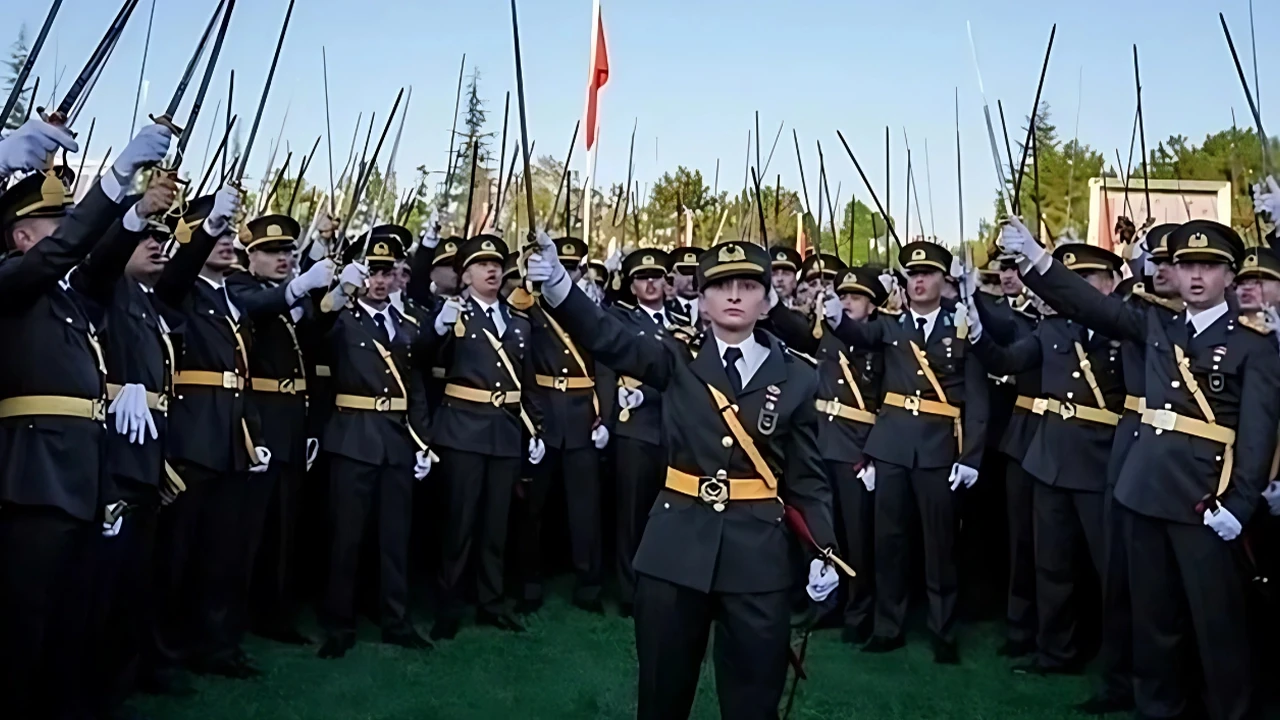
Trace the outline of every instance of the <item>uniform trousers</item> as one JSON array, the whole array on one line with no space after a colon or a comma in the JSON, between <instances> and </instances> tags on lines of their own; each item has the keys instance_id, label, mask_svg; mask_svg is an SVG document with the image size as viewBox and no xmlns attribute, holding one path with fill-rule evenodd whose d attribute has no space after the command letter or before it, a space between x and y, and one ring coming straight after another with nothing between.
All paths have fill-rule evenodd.
<instances>
[{"instance_id":1,"label":"uniform trousers","mask_svg":"<svg viewBox=\"0 0 1280 720\"><path fill-rule=\"evenodd\" d=\"M296 580L297 526L303 486L306 478L305 464L283 463L277 464L274 459L266 474L273 476L267 482L272 489L262 529L262 538L255 559L251 601L252 625L256 630L269 633L294 629L298 607Z\"/></svg>"},{"instance_id":2,"label":"uniform trousers","mask_svg":"<svg viewBox=\"0 0 1280 720\"><path fill-rule=\"evenodd\" d=\"M1036 481L1033 490L1035 549L1036 600L1039 619L1037 639L1038 663L1050 668L1078 666L1081 662L1078 633L1080 610L1099 605L1100 598L1084 597L1078 586L1080 551L1083 545L1093 568L1101 574L1105 565L1104 519L1104 493L1067 490Z\"/></svg>"},{"instance_id":3,"label":"uniform trousers","mask_svg":"<svg viewBox=\"0 0 1280 720\"><path fill-rule=\"evenodd\" d=\"M949 482L950 468L910 468L886 462L876 462L875 521L876 612L875 636L894 638L901 636L908 608L912 514L912 502L918 508L923 532L926 588L929 606L928 627L941 641L954 641L954 624L957 601L957 575L954 554L956 534L956 502Z\"/></svg>"},{"instance_id":4,"label":"uniform trousers","mask_svg":"<svg viewBox=\"0 0 1280 720\"><path fill-rule=\"evenodd\" d=\"M439 580L441 595L440 618L455 620L460 618L465 602L460 584L469 560L475 559L478 604L482 609L495 613L503 612L504 564L511 499L521 470L521 458L507 458L449 449L439 449L438 453L442 461L447 489L447 513Z\"/></svg>"},{"instance_id":5,"label":"uniform trousers","mask_svg":"<svg viewBox=\"0 0 1280 720\"><path fill-rule=\"evenodd\" d=\"M790 594L788 590L752 594L708 593L677 585L641 573L637 577L635 627L639 671L638 720L680 720L689 717L711 629L715 628L713 651L717 692L722 719L728 720L775 720L786 682L790 633Z\"/></svg>"},{"instance_id":6,"label":"uniform trousers","mask_svg":"<svg viewBox=\"0 0 1280 720\"><path fill-rule=\"evenodd\" d=\"M859 574L858 581L844 584L848 593L844 610L844 627L865 634L870 634L874 621L875 593L875 495L867 490L857 475L856 465L826 460L828 475L831 479L839 512L838 523L842 531L840 535L842 556Z\"/></svg>"},{"instance_id":7,"label":"uniform trousers","mask_svg":"<svg viewBox=\"0 0 1280 720\"><path fill-rule=\"evenodd\" d=\"M1211 720L1235 720L1248 717L1252 698L1252 676L1244 591L1231 544L1223 541L1213 530L1202 525L1167 522L1123 508L1125 540L1129 551L1130 590L1132 594L1134 635L1133 650L1135 703L1139 712L1150 718L1179 718L1189 707L1187 688L1198 685L1187 677L1187 659L1190 642L1195 642L1203 672L1205 692L1204 705Z\"/></svg>"},{"instance_id":8,"label":"uniform trousers","mask_svg":"<svg viewBox=\"0 0 1280 720\"><path fill-rule=\"evenodd\" d=\"M1099 653L1100 679L1099 696L1123 702L1131 701L1133 696L1132 651L1133 628L1132 621L1132 599L1130 595L1127 546L1124 540L1124 521L1126 511L1114 500L1114 486L1109 485L1104 493L1105 567L1102 579L1103 593L1103 629Z\"/></svg>"},{"instance_id":9,"label":"uniform trousers","mask_svg":"<svg viewBox=\"0 0 1280 720\"><path fill-rule=\"evenodd\" d=\"M554 484L562 480L566 502L572 562L577 578L575 600L588 601L599 598L601 587L602 563L600 507L599 451L592 446L572 450L547 448L545 457L535 469L530 487L526 488L524 533L520 545L521 572L524 584L521 597L526 600L540 600L544 592L544 549L543 527L548 497Z\"/></svg>"},{"instance_id":10,"label":"uniform trousers","mask_svg":"<svg viewBox=\"0 0 1280 720\"><path fill-rule=\"evenodd\" d=\"M1009 552L1009 573L1006 621L1006 637L1010 643L1030 645L1034 641L1037 627L1036 608L1036 573L1033 531L1033 480L1023 469L1019 460L1008 457L1005 476L1006 494L1006 512Z\"/></svg>"},{"instance_id":11,"label":"uniform trousers","mask_svg":"<svg viewBox=\"0 0 1280 720\"><path fill-rule=\"evenodd\" d=\"M379 604L380 623L384 634L404 632L410 628L408 609L408 546L412 513L413 469L404 465L375 465L336 455L330 455L329 514L332 533L329 574L320 622L330 637L353 635L356 627L355 606L356 585L361 556L361 546L367 523L375 523L378 552Z\"/></svg>"},{"instance_id":12,"label":"uniform trousers","mask_svg":"<svg viewBox=\"0 0 1280 720\"><path fill-rule=\"evenodd\" d=\"M56 717L68 698L73 698L82 690L79 684L87 606L81 604L86 558L99 524L79 520L56 508L9 504L0 511L0 683L5 717L23 720ZM69 678L64 671L72 668Z\"/></svg>"},{"instance_id":13,"label":"uniform trousers","mask_svg":"<svg viewBox=\"0 0 1280 720\"><path fill-rule=\"evenodd\" d=\"M666 465L664 449L657 445L626 437L617 437L616 442L616 467L615 476L617 480L616 517L616 561L619 601L626 604L634 604L636 582L633 561L646 525L648 516L664 483Z\"/></svg>"}]
</instances>

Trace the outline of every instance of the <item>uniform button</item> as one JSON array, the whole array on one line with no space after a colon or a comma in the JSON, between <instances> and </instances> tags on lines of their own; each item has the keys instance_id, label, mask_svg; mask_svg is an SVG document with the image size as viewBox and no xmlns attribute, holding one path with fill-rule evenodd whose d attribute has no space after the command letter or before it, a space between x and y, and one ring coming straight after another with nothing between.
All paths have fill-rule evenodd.
<instances>
[{"instance_id":1,"label":"uniform button","mask_svg":"<svg viewBox=\"0 0 1280 720\"><path fill-rule=\"evenodd\" d=\"M1175 380L1171 382L1171 387L1175 389L1179 388L1181 384L1179 381Z\"/></svg>"},{"instance_id":2,"label":"uniform button","mask_svg":"<svg viewBox=\"0 0 1280 720\"><path fill-rule=\"evenodd\" d=\"M1165 403L1164 405L1164 409L1167 410L1171 410L1171 406L1172 407L1170 403Z\"/></svg>"},{"instance_id":3,"label":"uniform button","mask_svg":"<svg viewBox=\"0 0 1280 720\"><path fill-rule=\"evenodd\" d=\"M1073 379L1079 379L1080 375L1081 374L1077 371L1078 372L1073 372L1072 375Z\"/></svg>"},{"instance_id":4,"label":"uniform button","mask_svg":"<svg viewBox=\"0 0 1280 720\"><path fill-rule=\"evenodd\" d=\"M1216 364L1212 366L1214 370L1218 370L1219 369L1219 365Z\"/></svg>"},{"instance_id":5,"label":"uniform button","mask_svg":"<svg viewBox=\"0 0 1280 720\"><path fill-rule=\"evenodd\" d=\"M668 509L670 508L670 504L668 503L664 503L664 509Z\"/></svg>"},{"instance_id":6,"label":"uniform button","mask_svg":"<svg viewBox=\"0 0 1280 720\"><path fill-rule=\"evenodd\" d=\"M502 363L500 362L496 363L495 362L495 366L500 368L501 366L502 368Z\"/></svg>"},{"instance_id":7,"label":"uniform button","mask_svg":"<svg viewBox=\"0 0 1280 720\"><path fill-rule=\"evenodd\" d=\"M1215 456L1216 461L1220 461L1222 460L1222 456Z\"/></svg>"},{"instance_id":8,"label":"uniform button","mask_svg":"<svg viewBox=\"0 0 1280 720\"><path fill-rule=\"evenodd\" d=\"M733 447L734 441L732 437L728 436L723 436L721 442L722 446L727 449Z\"/></svg>"},{"instance_id":9,"label":"uniform button","mask_svg":"<svg viewBox=\"0 0 1280 720\"><path fill-rule=\"evenodd\" d=\"M389 389L385 387L384 387L383 391L384 393L389 392Z\"/></svg>"},{"instance_id":10,"label":"uniform button","mask_svg":"<svg viewBox=\"0 0 1280 720\"><path fill-rule=\"evenodd\" d=\"M365 347L365 343L364 344L363 342L359 343L360 348L361 347Z\"/></svg>"},{"instance_id":11,"label":"uniform button","mask_svg":"<svg viewBox=\"0 0 1280 720\"><path fill-rule=\"evenodd\" d=\"M842 385L846 382L842 379L838 379L837 381L839 385L840 384Z\"/></svg>"},{"instance_id":12,"label":"uniform button","mask_svg":"<svg viewBox=\"0 0 1280 720\"><path fill-rule=\"evenodd\" d=\"M500 381L495 382L495 384L496 387L500 387L502 386L502 382Z\"/></svg>"},{"instance_id":13,"label":"uniform button","mask_svg":"<svg viewBox=\"0 0 1280 720\"><path fill-rule=\"evenodd\" d=\"M1067 391L1066 396L1069 400L1072 399L1073 399L1073 392L1068 392Z\"/></svg>"},{"instance_id":14,"label":"uniform button","mask_svg":"<svg viewBox=\"0 0 1280 720\"><path fill-rule=\"evenodd\" d=\"M1058 345L1056 344L1054 344L1052 348L1056 350L1058 347Z\"/></svg>"},{"instance_id":15,"label":"uniform button","mask_svg":"<svg viewBox=\"0 0 1280 720\"><path fill-rule=\"evenodd\" d=\"M474 332L471 336L472 339L475 339L477 336Z\"/></svg>"},{"instance_id":16,"label":"uniform button","mask_svg":"<svg viewBox=\"0 0 1280 720\"><path fill-rule=\"evenodd\" d=\"M211 309L209 311L208 309L208 314L213 315L215 314L215 311Z\"/></svg>"},{"instance_id":17,"label":"uniform button","mask_svg":"<svg viewBox=\"0 0 1280 720\"><path fill-rule=\"evenodd\" d=\"M566 348L563 352L563 354L568 355L570 354L570 351L567 349Z\"/></svg>"},{"instance_id":18,"label":"uniform button","mask_svg":"<svg viewBox=\"0 0 1280 720\"><path fill-rule=\"evenodd\" d=\"M918 375L924 375L923 370L917 370L916 373Z\"/></svg>"},{"instance_id":19,"label":"uniform button","mask_svg":"<svg viewBox=\"0 0 1280 720\"><path fill-rule=\"evenodd\" d=\"M386 370L384 370L384 374L390 374L390 370L388 369Z\"/></svg>"},{"instance_id":20,"label":"uniform button","mask_svg":"<svg viewBox=\"0 0 1280 720\"><path fill-rule=\"evenodd\" d=\"M567 368L562 368L561 373L567 375L568 372Z\"/></svg>"}]
</instances>

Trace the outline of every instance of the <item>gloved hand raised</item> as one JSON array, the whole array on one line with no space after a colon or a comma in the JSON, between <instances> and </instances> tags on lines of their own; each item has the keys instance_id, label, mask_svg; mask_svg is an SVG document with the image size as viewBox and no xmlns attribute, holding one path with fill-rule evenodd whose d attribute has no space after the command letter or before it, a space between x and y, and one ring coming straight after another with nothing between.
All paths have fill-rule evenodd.
<instances>
[{"instance_id":1,"label":"gloved hand raised","mask_svg":"<svg viewBox=\"0 0 1280 720\"><path fill-rule=\"evenodd\" d=\"M844 308L843 304L834 290L828 290L824 296L823 303L824 316L832 326L838 326L844 317Z\"/></svg>"},{"instance_id":2,"label":"gloved hand raised","mask_svg":"<svg viewBox=\"0 0 1280 720\"><path fill-rule=\"evenodd\" d=\"M443 305L434 322L434 328L438 336L445 336L457 321L465 309L465 304L460 298L449 298Z\"/></svg>"},{"instance_id":3,"label":"gloved hand raised","mask_svg":"<svg viewBox=\"0 0 1280 720\"><path fill-rule=\"evenodd\" d=\"M45 168L51 155L61 148L73 153L79 152L79 146L69 130L62 126L50 124L37 117L33 117L0 141L0 177L6 177L15 173L41 170Z\"/></svg>"},{"instance_id":4,"label":"gloved hand raised","mask_svg":"<svg viewBox=\"0 0 1280 720\"><path fill-rule=\"evenodd\" d=\"M224 186L216 193L213 207L203 226L206 233L213 237L219 237L226 233L235 217L239 213L242 202L242 194L240 190L229 184Z\"/></svg>"},{"instance_id":5,"label":"gloved hand raised","mask_svg":"<svg viewBox=\"0 0 1280 720\"><path fill-rule=\"evenodd\" d=\"M1000 245L1006 252L1024 257L1029 264L1033 266L1038 265L1045 255L1045 251L1035 239L1029 229L1016 217L1010 217L1001 228Z\"/></svg>"},{"instance_id":6,"label":"gloved hand raised","mask_svg":"<svg viewBox=\"0 0 1280 720\"><path fill-rule=\"evenodd\" d=\"M1280 186L1272 175L1266 178L1265 184L1255 184L1253 188L1254 206L1255 213L1266 213L1273 223L1280 223Z\"/></svg>"},{"instance_id":7,"label":"gloved hand raised","mask_svg":"<svg viewBox=\"0 0 1280 720\"><path fill-rule=\"evenodd\" d=\"M307 270L291 281L289 285L289 292L295 298L299 298L314 290L327 288L332 281L336 269L336 265L333 260L326 258L314 264Z\"/></svg>"},{"instance_id":8,"label":"gloved hand raised","mask_svg":"<svg viewBox=\"0 0 1280 720\"><path fill-rule=\"evenodd\" d=\"M153 124L142 128L136 136L125 147L112 165L112 170L118 177L127 183L141 169L160 163L168 153L173 134L166 126Z\"/></svg>"},{"instance_id":9,"label":"gloved hand raised","mask_svg":"<svg viewBox=\"0 0 1280 720\"><path fill-rule=\"evenodd\" d=\"M982 336L983 330L981 319L976 307L976 301L971 295L969 300L965 305L965 310L968 324L969 340L974 343L978 342Z\"/></svg>"}]
</instances>

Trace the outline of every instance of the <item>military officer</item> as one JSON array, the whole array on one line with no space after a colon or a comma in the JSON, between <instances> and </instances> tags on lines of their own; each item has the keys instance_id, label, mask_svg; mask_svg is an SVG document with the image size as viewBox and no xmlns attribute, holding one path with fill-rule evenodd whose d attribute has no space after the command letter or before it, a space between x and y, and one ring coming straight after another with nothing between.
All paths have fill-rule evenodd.
<instances>
[{"instance_id":1,"label":"military officer","mask_svg":"<svg viewBox=\"0 0 1280 720\"><path fill-rule=\"evenodd\" d=\"M696 272L700 307L712 329L695 358L685 349L656 341L596 306L570 280L550 238L541 233L538 252L529 260L529 279L542 282L543 299L558 322L599 361L662 392L668 471L636 556L636 638L640 669L638 718L688 718L710 632L715 627L714 648L721 713L726 718L775 718L786 675L790 594L793 578L790 537L779 498L807 521L808 539L824 557L832 557L831 497L817 444L816 379L810 367L787 353L777 338L756 329L756 320L769 309L770 258L766 250L750 243L728 242L703 252ZM834 592L839 579L823 559L815 559L810 569L809 595L819 602ZM772 468L784 470L780 480Z\"/></svg>"},{"instance_id":2,"label":"military officer","mask_svg":"<svg viewBox=\"0 0 1280 720\"><path fill-rule=\"evenodd\" d=\"M430 417L424 381L429 346L416 318L402 314L388 302L394 265L405 257L405 247L413 238L407 229L396 225L379 225L347 248L339 284L320 303L328 328L336 406L325 429L321 447L330 455L329 515L332 531L329 575L320 618L326 635L318 656L327 659L341 658L354 646L356 582L366 524L373 523L379 561L381 642L411 649L428 649L432 645L415 631L409 615L408 560L414 478L425 479L435 459L427 444Z\"/></svg>"},{"instance_id":3,"label":"military officer","mask_svg":"<svg viewBox=\"0 0 1280 720\"><path fill-rule=\"evenodd\" d=\"M1062 316L1043 319L1031 335L1004 346L985 335L976 305L969 304L970 342L988 370L998 374L1022 373L1037 367L1041 373L1043 398L1036 401L1032 410L1043 417L1022 463L1036 482L1033 491L1037 612L1039 623L1036 658L1015 670L1040 674L1080 672L1085 660L1078 643L1078 609L1099 605L1081 593L1077 585L1079 549L1083 546L1100 578L1105 572L1104 517L1106 470L1125 395L1119 341L1091 331ZM1054 255L1066 268L1080 275L1102 295L1112 294L1123 259L1098 246L1076 243L1059 245Z\"/></svg>"},{"instance_id":4,"label":"military officer","mask_svg":"<svg viewBox=\"0 0 1280 720\"><path fill-rule=\"evenodd\" d=\"M572 602L581 609L598 614L604 611L600 597L602 556L600 529L601 494L599 472L600 454L610 439L608 428L603 422L594 361L542 307L535 305L528 310L532 333L528 357L534 372L534 384L524 390L526 399L536 406L543 421L540 436L547 452L525 493L523 532L520 545L523 586L516 613L533 613L543 604L543 545L542 528L548 495L553 485L562 484L566 503L572 563L578 580ZM555 240L560 259L576 284L582 277L582 264L587 256L587 244L576 238L567 237Z\"/></svg>"},{"instance_id":5,"label":"military officer","mask_svg":"<svg viewBox=\"0 0 1280 720\"><path fill-rule=\"evenodd\" d=\"M444 400L433 416L433 443L441 458L448 495L439 583L442 599L431 634L434 639L451 639L458 634L465 596L460 585L469 560L475 559L479 623L518 633L525 629L504 603L504 569L511 498L527 453L536 463L545 451L530 411L536 413L536 405L523 403L522 393L534 382L530 357L531 328L524 314L511 308L500 295L507 249L501 238L483 233L462 244L455 259L467 297L446 300L425 333L435 343L434 364L445 369Z\"/></svg>"},{"instance_id":6,"label":"military officer","mask_svg":"<svg viewBox=\"0 0 1280 720\"><path fill-rule=\"evenodd\" d=\"M1280 254L1270 247L1255 247L1247 250L1241 269L1236 276L1236 290L1242 312L1260 314L1267 308L1274 308L1280 306Z\"/></svg>"},{"instance_id":7,"label":"military officer","mask_svg":"<svg viewBox=\"0 0 1280 720\"><path fill-rule=\"evenodd\" d=\"M909 539L912 496L919 510L923 531L934 660L949 665L959 661L954 632L957 586L953 550L956 527L956 490L976 483L985 443L987 412L986 372L967 346L964 311L942 297L942 286L953 261L950 253L939 244L915 241L902 247L899 260L908 277L909 311L897 316L884 315L864 324L845 320L840 299L828 295L823 309L838 338L859 349L883 349L885 357L884 398L882 408L864 449L876 472L876 614L874 634L863 650L870 652L889 652L905 645L903 627L908 599Z\"/></svg>"},{"instance_id":8,"label":"military officer","mask_svg":"<svg viewBox=\"0 0 1280 720\"><path fill-rule=\"evenodd\" d=\"M242 611L253 605L249 620L257 634L288 644L305 644L310 641L296 629L293 583L294 536L303 480L319 451L319 438L307 434L306 416L308 405L306 366L298 329L310 307L309 292L328 288L334 269L333 261L324 258L293 279L293 254L301 229L296 220L284 215L266 215L247 222L248 271L229 274L226 281L232 302L252 319L254 339L249 364L254 402L261 421L264 440L273 458L268 470L251 482L247 504L242 508L249 528L245 534L246 556L253 569L252 598L241 601Z\"/></svg>"},{"instance_id":9,"label":"military officer","mask_svg":"<svg viewBox=\"0 0 1280 720\"><path fill-rule=\"evenodd\" d=\"M1190 702L1181 664L1193 630L1203 669L1208 716L1217 719L1246 717L1250 711L1252 687L1242 580L1233 557L1235 541L1257 507L1270 474L1280 410L1273 401L1280 390L1280 361L1269 328L1240 313L1238 303L1227 289L1244 257L1243 241L1232 228L1207 220L1189 221L1168 233L1167 243L1185 310L1170 314L1159 308L1126 305L1122 300L1102 295L1051 259L1017 220L1010 220L1001 237L1007 251L1023 255L1020 265L1029 287L1060 312L1101 333L1145 346L1145 404L1138 436L1123 465L1114 494L1122 516L1134 612L1134 692L1138 712L1151 717L1173 717L1185 712Z\"/></svg>"},{"instance_id":10,"label":"military officer","mask_svg":"<svg viewBox=\"0 0 1280 720\"><path fill-rule=\"evenodd\" d=\"M699 295L696 272L703 249L694 247L681 247L671 251L671 272L669 276L674 300L679 304L683 315L690 318L695 328L702 328L702 321L697 306Z\"/></svg>"},{"instance_id":11,"label":"military officer","mask_svg":"<svg viewBox=\"0 0 1280 720\"><path fill-rule=\"evenodd\" d=\"M772 259L772 287L778 295L780 303L790 308L796 295L798 273L803 262L798 252L793 248L785 246L775 246L769 250Z\"/></svg>"}]
</instances>

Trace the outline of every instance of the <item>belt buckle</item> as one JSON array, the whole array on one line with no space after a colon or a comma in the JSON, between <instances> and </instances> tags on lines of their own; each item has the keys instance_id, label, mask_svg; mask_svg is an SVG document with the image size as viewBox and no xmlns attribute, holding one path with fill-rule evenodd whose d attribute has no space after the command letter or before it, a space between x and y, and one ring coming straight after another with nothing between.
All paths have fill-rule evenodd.
<instances>
[{"instance_id":1,"label":"belt buckle","mask_svg":"<svg viewBox=\"0 0 1280 720\"><path fill-rule=\"evenodd\" d=\"M1077 415L1076 406L1072 403L1063 402L1060 405L1059 415L1065 420L1073 419Z\"/></svg>"},{"instance_id":2,"label":"belt buckle","mask_svg":"<svg viewBox=\"0 0 1280 720\"><path fill-rule=\"evenodd\" d=\"M828 414L836 416L839 416L843 407L842 403L837 400L832 400L828 402Z\"/></svg>"},{"instance_id":3,"label":"belt buckle","mask_svg":"<svg viewBox=\"0 0 1280 720\"><path fill-rule=\"evenodd\" d=\"M165 394L157 394L156 410L167 414L169 403L169 397Z\"/></svg>"},{"instance_id":4,"label":"belt buckle","mask_svg":"<svg viewBox=\"0 0 1280 720\"><path fill-rule=\"evenodd\" d=\"M568 388L568 379L564 377L555 377L553 383L554 390L555 389L562 392L566 392Z\"/></svg>"},{"instance_id":5,"label":"belt buckle","mask_svg":"<svg viewBox=\"0 0 1280 720\"><path fill-rule=\"evenodd\" d=\"M379 396L374 398L374 410L380 412L389 412L391 409L391 398Z\"/></svg>"},{"instance_id":6,"label":"belt buckle","mask_svg":"<svg viewBox=\"0 0 1280 720\"><path fill-rule=\"evenodd\" d=\"M278 381L278 388L280 393L292 395L296 393L295 384L295 380L291 378Z\"/></svg>"},{"instance_id":7,"label":"belt buckle","mask_svg":"<svg viewBox=\"0 0 1280 720\"><path fill-rule=\"evenodd\" d=\"M496 390L491 393L489 401L494 407L499 408L506 404L507 391L500 390Z\"/></svg>"},{"instance_id":8,"label":"belt buckle","mask_svg":"<svg viewBox=\"0 0 1280 720\"><path fill-rule=\"evenodd\" d=\"M91 400L91 411L93 415L93 420L101 422L105 421L106 417L106 410L107 406L106 401L99 399Z\"/></svg>"},{"instance_id":9,"label":"belt buckle","mask_svg":"<svg viewBox=\"0 0 1280 720\"><path fill-rule=\"evenodd\" d=\"M1032 412L1038 415L1043 415L1048 408L1048 400L1043 398L1038 398L1033 401Z\"/></svg>"},{"instance_id":10,"label":"belt buckle","mask_svg":"<svg viewBox=\"0 0 1280 720\"><path fill-rule=\"evenodd\" d=\"M920 398L916 396L907 396L904 400L904 408L911 411L915 415L919 415L920 402Z\"/></svg>"},{"instance_id":11,"label":"belt buckle","mask_svg":"<svg viewBox=\"0 0 1280 720\"><path fill-rule=\"evenodd\" d=\"M1169 410L1160 409L1154 412L1151 425L1158 430L1163 431L1174 431L1176 426L1177 414Z\"/></svg>"},{"instance_id":12,"label":"belt buckle","mask_svg":"<svg viewBox=\"0 0 1280 720\"><path fill-rule=\"evenodd\" d=\"M712 506L716 512L723 512L729 499L729 487L724 470L720 470L714 477L704 476L699 479L698 497L704 502Z\"/></svg>"},{"instance_id":13,"label":"belt buckle","mask_svg":"<svg viewBox=\"0 0 1280 720\"><path fill-rule=\"evenodd\" d=\"M234 390L240 389L237 382L239 379L235 372L225 371L222 374L222 388Z\"/></svg>"}]
</instances>

